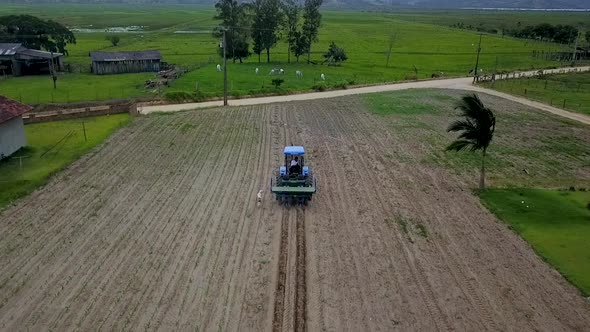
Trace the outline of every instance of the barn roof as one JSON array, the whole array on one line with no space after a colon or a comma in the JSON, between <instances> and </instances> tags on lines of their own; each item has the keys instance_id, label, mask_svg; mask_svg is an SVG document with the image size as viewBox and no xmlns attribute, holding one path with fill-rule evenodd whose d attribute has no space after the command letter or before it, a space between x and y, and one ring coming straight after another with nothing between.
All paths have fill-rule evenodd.
<instances>
[{"instance_id":1,"label":"barn roof","mask_svg":"<svg viewBox=\"0 0 590 332\"><path fill-rule=\"evenodd\" d=\"M63 54L62 53L54 52L53 53L45 51L30 49L25 49L17 52L20 55L24 55L32 57L47 59L56 58L63 56Z\"/></svg>"},{"instance_id":2,"label":"barn roof","mask_svg":"<svg viewBox=\"0 0 590 332\"><path fill-rule=\"evenodd\" d=\"M18 102L8 98L0 95L0 123L3 123L12 119L18 117L32 109L30 106L22 104Z\"/></svg>"},{"instance_id":3,"label":"barn roof","mask_svg":"<svg viewBox=\"0 0 590 332\"><path fill-rule=\"evenodd\" d=\"M91 61L106 62L126 61L133 60L137 61L144 60L161 60L162 58L161 53L156 50L150 50L146 51L132 51L110 52L90 52Z\"/></svg>"},{"instance_id":4,"label":"barn roof","mask_svg":"<svg viewBox=\"0 0 590 332\"><path fill-rule=\"evenodd\" d=\"M17 52L22 46L22 44L18 43L0 43L0 56L4 55L7 56L15 55Z\"/></svg>"}]
</instances>

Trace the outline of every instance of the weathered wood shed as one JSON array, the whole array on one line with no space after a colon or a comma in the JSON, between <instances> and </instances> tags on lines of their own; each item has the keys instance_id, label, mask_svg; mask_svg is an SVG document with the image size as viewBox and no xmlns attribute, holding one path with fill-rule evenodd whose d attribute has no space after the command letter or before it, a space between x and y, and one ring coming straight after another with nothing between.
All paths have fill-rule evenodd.
<instances>
[{"instance_id":1,"label":"weathered wood shed","mask_svg":"<svg viewBox=\"0 0 590 332\"><path fill-rule=\"evenodd\" d=\"M160 71L160 66L162 58L160 51L150 50L148 51L134 51L112 52L91 52L90 54L92 62L92 72L98 75L126 73L151 72L156 72Z\"/></svg>"},{"instance_id":2,"label":"weathered wood shed","mask_svg":"<svg viewBox=\"0 0 590 332\"><path fill-rule=\"evenodd\" d=\"M50 52L25 48L21 43L0 43L0 75L6 75L11 74L15 76L30 75L47 74L51 72L51 68L56 71L61 71L63 67L63 54L55 52Z\"/></svg>"}]
</instances>

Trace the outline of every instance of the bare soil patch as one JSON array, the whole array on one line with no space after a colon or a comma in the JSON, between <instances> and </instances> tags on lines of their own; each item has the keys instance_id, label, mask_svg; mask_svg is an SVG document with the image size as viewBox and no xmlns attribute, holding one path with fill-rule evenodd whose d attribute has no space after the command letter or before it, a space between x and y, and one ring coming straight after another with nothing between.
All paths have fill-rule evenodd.
<instances>
[{"instance_id":1,"label":"bare soil patch","mask_svg":"<svg viewBox=\"0 0 590 332\"><path fill-rule=\"evenodd\" d=\"M123 329L170 330L396 330L403 331L468 330L590 330L590 307L572 286L535 254L528 245L482 207L467 181L444 166L423 160L428 147L417 150L421 140L409 139L406 132L391 130L391 120L369 113L359 96L340 99L215 109L140 118L111 138L98 152L78 162L54 178L50 184L0 214L0 330L119 330ZM319 192L303 213L277 205L267 190L272 170L281 163L283 145L303 144L318 180ZM262 205L256 205L256 193L265 189ZM280 325L273 327L280 301Z\"/></svg>"}]
</instances>

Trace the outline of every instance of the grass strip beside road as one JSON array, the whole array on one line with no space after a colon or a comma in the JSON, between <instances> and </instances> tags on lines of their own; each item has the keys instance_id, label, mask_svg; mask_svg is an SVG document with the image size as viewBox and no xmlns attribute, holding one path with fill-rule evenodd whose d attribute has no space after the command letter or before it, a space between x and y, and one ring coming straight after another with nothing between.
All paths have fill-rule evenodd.
<instances>
[{"instance_id":1,"label":"grass strip beside road","mask_svg":"<svg viewBox=\"0 0 590 332\"><path fill-rule=\"evenodd\" d=\"M590 72L580 73L552 75L547 75L543 77L537 77L517 79L501 80L496 81L494 85L490 82L482 83L482 87L491 88L496 90L514 95L522 96L529 99L545 103L560 108L584 114L590 115Z\"/></svg>"},{"instance_id":2,"label":"grass strip beside road","mask_svg":"<svg viewBox=\"0 0 590 332\"><path fill-rule=\"evenodd\" d=\"M116 130L129 122L131 118L128 114L111 115L80 119L30 124L25 126L25 132L28 146L19 151L10 158L0 162L0 211L11 202L30 193L40 186L46 183L49 177L64 168L102 142ZM82 121L86 130L86 141L84 134Z\"/></svg>"},{"instance_id":3,"label":"grass strip beside road","mask_svg":"<svg viewBox=\"0 0 590 332\"><path fill-rule=\"evenodd\" d=\"M568 191L537 189L490 189L480 194L483 204L527 241L541 257L557 269L567 279L581 290L584 296L590 296L590 191Z\"/></svg>"}]
</instances>

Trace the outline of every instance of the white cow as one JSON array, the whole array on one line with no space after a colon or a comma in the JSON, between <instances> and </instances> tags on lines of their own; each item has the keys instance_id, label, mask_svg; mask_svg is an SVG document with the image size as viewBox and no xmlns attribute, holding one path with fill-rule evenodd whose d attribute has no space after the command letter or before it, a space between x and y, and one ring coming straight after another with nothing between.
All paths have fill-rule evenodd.
<instances>
[{"instance_id":1,"label":"white cow","mask_svg":"<svg viewBox=\"0 0 590 332\"><path fill-rule=\"evenodd\" d=\"M323 73L320 75L321 79L325 81L325 76Z\"/></svg>"},{"instance_id":2,"label":"white cow","mask_svg":"<svg viewBox=\"0 0 590 332\"><path fill-rule=\"evenodd\" d=\"M218 63L216 67L218 72L221 72L221 68L220 63L219 65Z\"/></svg>"},{"instance_id":3,"label":"white cow","mask_svg":"<svg viewBox=\"0 0 590 332\"><path fill-rule=\"evenodd\" d=\"M299 78L303 78L303 74L302 71L298 70L296 72L296 77Z\"/></svg>"},{"instance_id":4,"label":"white cow","mask_svg":"<svg viewBox=\"0 0 590 332\"><path fill-rule=\"evenodd\" d=\"M278 73L278 69L271 69L271 72L270 70L269 75L276 75Z\"/></svg>"},{"instance_id":5,"label":"white cow","mask_svg":"<svg viewBox=\"0 0 590 332\"><path fill-rule=\"evenodd\" d=\"M284 69L281 68L279 71L279 74L282 75L284 74Z\"/></svg>"},{"instance_id":6,"label":"white cow","mask_svg":"<svg viewBox=\"0 0 590 332\"><path fill-rule=\"evenodd\" d=\"M259 70L258 66L256 69L255 67L255 74L258 75L259 71Z\"/></svg>"}]
</instances>

